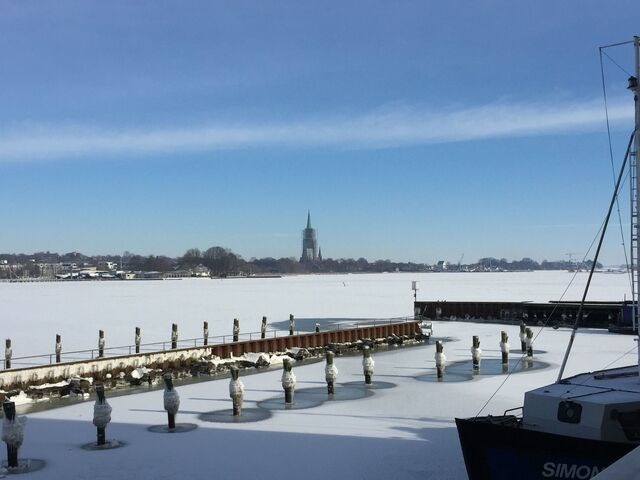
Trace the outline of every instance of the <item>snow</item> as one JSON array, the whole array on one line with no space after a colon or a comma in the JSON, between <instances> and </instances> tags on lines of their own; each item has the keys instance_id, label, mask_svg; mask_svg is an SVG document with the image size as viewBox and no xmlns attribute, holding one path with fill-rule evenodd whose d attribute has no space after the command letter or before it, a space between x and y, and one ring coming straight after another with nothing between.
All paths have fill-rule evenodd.
<instances>
[{"instance_id":1,"label":"snow","mask_svg":"<svg viewBox=\"0 0 640 480\"><path fill-rule=\"evenodd\" d=\"M309 408L294 408L304 389L325 389L325 362L292 365L297 382L293 409L270 409L271 417L256 422L206 422L202 414L231 410L228 379L174 385L182 401L175 421L197 424L197 430L173 434L151 433L147 427L166 423L162 389L121 396L107 397L112 410L106 438L126 443L122 448L91 452L80 447L96 439L92 402L79 400L71 406L30 413L19 457L46 460L45 470L21 476L49 478L135 479L296 477L308 479L343 478L437 478L441 480L467 478L453 418L497 412L522 405L524 391L554 381L571 331L565 328L542 330L534 326L534 359L548 363L550 367L506 375L482 375L485 362L501 358L500 333L504 329L511 338L518 338L519 326L434 321L432 343L413 347L373 350L376 366L371 396L341 401L338 393L341 388L365 388L361 355L336 356L334 362L340 371L334 399ZM135 326L142 326L143 343L170 339L171 323L179 323L181 337L199 337L204 319L216 335L231 333L233 317L241 319L241 331L259 331L261 315L267 315L270 322L287 320L291 312L299 325L301 319L390 317L412 315L411 280L421 281L418 299L544 301L559 298L572 274L561 272L528 272L524 273L335 275L290 277L279 279L198 280L155 282L104 282L33 284L0 284L3 333L14 340L14 356L53 351L55 333L62 333L64 350L90 348L102 327L108 342L132 343ZM635 338L589 329L577 338L565 374L636 363ZM283 405L282 366L275 366L255 376L239 372L244 385L244 411L259 408L259 403L274 399ZM420 381L426 374L435 377L435 339L443 339L448 367L461 360L469 363L469 381ZM593 300L619 300L630 295L627 276L599 273L593 284ZM472 335L478 335L484 352L480 374L473 376L471 366ZM565 299L576 300L581 292L577 284ZM511 350L511 359L521 356L519 348Z\"/></svg>"}]
</instances>

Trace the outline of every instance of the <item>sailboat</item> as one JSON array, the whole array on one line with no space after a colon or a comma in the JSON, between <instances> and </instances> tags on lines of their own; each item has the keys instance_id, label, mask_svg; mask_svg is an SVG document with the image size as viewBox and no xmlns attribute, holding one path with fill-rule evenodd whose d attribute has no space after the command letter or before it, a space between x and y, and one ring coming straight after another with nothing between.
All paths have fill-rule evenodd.
<instances>
[{"instance_id":1,"label":"sailboat","mask_svg":"<svg viewBox=\"0 0 640 480\"><path fill-rule=\"evenodd\" d=\"M581 314L581 306L556 383L525 392L523 406L509 410L498 416L479 416L465 419L455 418L469 480L510 479L590 479L626 454L640 445L640 388L639 365L584 373L567 378L562 377ZM640 37L635 36L631 42L633 46L635 61L635 75L629 78L628 89L634 94L635 110L635 127L628 144L624 162L611 201L605 227L617 196L627 159L632 160L632 214L636 223L632 229L632 259L640 259L640 245L636 220L640 211L640 163L637 158L640 145L640 89L638 82L640 75ZM638 326L638 286L640 282L640 269L636 263L633 274L634 317ZM582 298L584 304L604 235L604 227Z\"/></svg>"}]
</instances>

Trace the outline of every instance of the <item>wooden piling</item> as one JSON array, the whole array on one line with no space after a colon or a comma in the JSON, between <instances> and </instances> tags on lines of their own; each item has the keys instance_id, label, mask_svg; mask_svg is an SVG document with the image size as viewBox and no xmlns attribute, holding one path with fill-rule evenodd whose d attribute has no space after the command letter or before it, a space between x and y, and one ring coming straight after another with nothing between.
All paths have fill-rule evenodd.
<instances>
[{"instance_id":1,"label":"wooden piling","mask_svg":"<svg viewBox=\"0 0 640 480\"><path fill-rule=\"evenodd\" d=\"M5 369L10 369L11 367L12 351L12 344L11 339L6 339L5 342Z\"/></svg>"},{"instance_id":2,"label":"wooden piling","mask_svg":"<svg viewBox=\"0 0 640 480\"><path fill-rule=\"evenodd\" d=\"M61 339L61 335L57 334L56 333L55 350L55 359L56 363L60 363L61 361L61 354L62 348Z\"/></svg>"},{"instance_id":3,"label":"wooden piling","mask_svg":"<svg viewBox=\"0 0 640 480\"><path fill-rule=\"evenodd\" d=\"M472 360L473 370L479 370L480 366L481 357L480 342L478 336L472 336Z\"/></svg>"},{"instance_id":4,"label":"wooden piling","mask_svg":"<svg viewBox=\"0 0 640 480\"><path fill-rule=\"evenodd\" d=\"M7 443L7 466L10 468L18 468L18 450L19 446L13 443ZM16 422L16 416L15 403L6 399L3 403L3 410L5 418L5 422L9 422L12 423Z\"/></svg>"},{"instance_id":5,"label":"wooden piling","mask_svg":"<svg viewBox=\"0 0 640 480\"><path fill-rule=\"evenodd\" d=\"M98 357L104 357L104 351L105 343L104 332L103 330L99 330L98 349Z\"/></svg>"},{"instance_id":6,"label":"wooden piling","mask_svg":"<svg viewBox=\"0 0 640 480\"><path fill-rule=\"evenodd\" d=\"M135 351L137 354L140 353L141 335L141 331L140 327L135 327L134 344L135 342Z\"/></svg>"},{"instance_id":7,"label":"wooden piling","mask_svg":"<svg viewBox=\"0 0 640 480\"><path fill-rule=\"evenodd\" d=\"M507 332L503 331L501 331L501 338L500 345L502 356L502 363L503 365L508 364L509 346L508 341L508 337Z\"/></svg>"},{"instance_id":8,"label":"wooden piling","mask_svg":"<svg viewBox=\"0 0 640 480\"><path fill-rule=\"evenodd\" d=\"M178 325L175 323L172 324L171 341L171 349L177 349L178 335Z\"/></svg>"},{"instance_id":9,"label":"wooden piling","mask_svg":"<svg viewBox=\"0 0 640 480\"><path fill-rule=\"evenodd\" d=\"M237 318L233 320L233 342L237 342L239 338L240 327L239 326L239 321Z\"/></svg>"},{"instance_id":10,"label":"wooden piling","mask_svg":"<svg viewBox=\"0 0 640 480\"><path fill-rule=\"evenodd\" d=\"M209 331L209 325L207 321L204 321L203 324L203 343L205 346L208 345Z\"/></svg>"}]
</instances>

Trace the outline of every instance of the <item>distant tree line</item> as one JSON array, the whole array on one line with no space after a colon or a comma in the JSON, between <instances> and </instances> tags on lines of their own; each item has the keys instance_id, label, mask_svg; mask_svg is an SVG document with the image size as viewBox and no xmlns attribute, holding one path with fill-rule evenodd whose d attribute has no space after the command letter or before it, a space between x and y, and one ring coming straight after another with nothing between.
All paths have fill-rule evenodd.
<instances>
[{"instance_id":1,"label":"distant tree line","mask_svg":"<svg viewBox=\"0 0 640 480\"><path fill-rule=\"evenodd\" d=\"M244 259L229 249L218 245L204 250L193 248L188 249L183 256L175 258L151 255L146 256L125 252L121 255L111 255L89 256L76 252L61 254L48 252L38 252L31 254L0 254L0 261L6 261L6 265L0 264L0 278L8 278L12 275L38 276L42 264L74 263L81 267L85 265L95 265L103 261L113 262L124 270L166 272L191 269L202 266L208 268L213 276L222 276L248 274L348 273L413 272L425 272L441 269L452 271L509 271L590 269L592 262L550 261L544 260L540 263L527 257L520 260L510 261L504 258L485 257L472 264L450 264L445 268L424 263L404 262L394 262L390 260L377 260L370 262L362 257L357 259L347 258L334 259L330 258L308 263L300 263L297 258L290 257L277 259L272 257Z\"/></svg>"}]
</instances>

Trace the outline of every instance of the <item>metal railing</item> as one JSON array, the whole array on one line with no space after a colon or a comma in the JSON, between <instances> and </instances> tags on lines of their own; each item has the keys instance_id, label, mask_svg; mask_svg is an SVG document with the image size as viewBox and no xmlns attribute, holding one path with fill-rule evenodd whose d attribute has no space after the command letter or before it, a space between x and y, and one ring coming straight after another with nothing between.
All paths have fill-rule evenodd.
<instances>
[{"instance_id":1,"label":"metal railing","mask_svg":"<svg viewBox=\"0 0 640 480\"><path fill-rule=\"evenodd\" d=\"M70 362L91 360L99 358L114 358L136 354L136 344L120 346L105 347L101 357L99 348L60 352L60 362L56 362L56 353L43 354L17 357L12 357L10 361L11 369L6 369L6 359L0 360L3 370L10 370L37 366L52 365ZM262 340L262 332L238 333L238 341L233 341L234 334L209 337L206 346L204 342L204 337L185 339L179 339L176 343L176 349L172 348L172 340L139 344L139 354L152 353L188 348L209 347L217 345ZM372 319L355 322L335 323L330 326L337 327L330 330L324 330L320 333L366 327L406 323L419 320L415 317L395 317L387 319ZM290 336L289 330L266 330L264 339ZM294 330L294 335L311 334L315 331L306 331Z\"/></svg>"}]
</instances>

